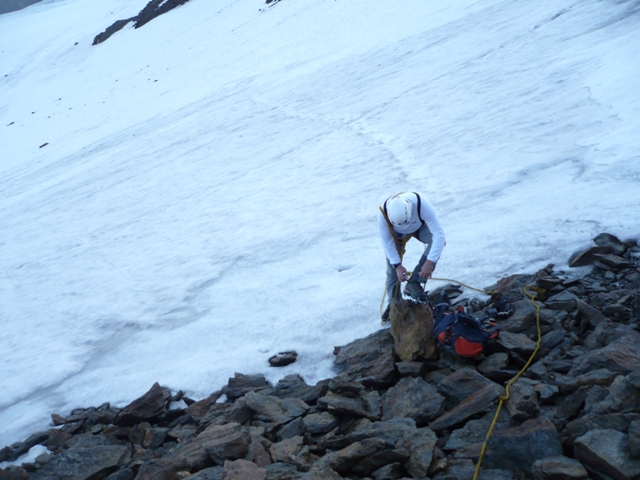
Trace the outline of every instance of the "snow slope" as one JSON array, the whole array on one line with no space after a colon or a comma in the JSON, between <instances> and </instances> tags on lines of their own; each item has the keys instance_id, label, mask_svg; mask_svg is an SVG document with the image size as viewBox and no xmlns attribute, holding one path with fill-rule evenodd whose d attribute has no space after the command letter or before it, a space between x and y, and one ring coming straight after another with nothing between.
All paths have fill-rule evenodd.
<instances>
[{"instance_id":1,"label":"snow slope","mask_svg":"<svg viewBox=\"0 0 640 480\"><path fill-rule=\"evenodd\" d=\"M92 38L116 20L133 16L146 4L145 0L47 0L24 10L0 16L0 314L0 447L47 426L50 414L107 402L121 406L144 393L155 381L199 399L222 387L235 372L264 374L272 381L296 372L312 383L332 375L333 347L378 330L385 262L374 220L379 203L397 191L420 191L435 205L447 235L447 246L435 274L484 288L506 274L532 272L552 262L562 267L571 253L605 230L624 238L639 238L640 168L640 7L636 1L567 0L520 2L514 0L366 2L361 0L284 0L270 7L258 0L194 0L138 29L127 27L102 44L91 47ZM267 358L284 349L297 349L300 361L282 369L268 369ZM409 244L409 264L418 260L421 245Z\"/></svg>"}]
</instances>

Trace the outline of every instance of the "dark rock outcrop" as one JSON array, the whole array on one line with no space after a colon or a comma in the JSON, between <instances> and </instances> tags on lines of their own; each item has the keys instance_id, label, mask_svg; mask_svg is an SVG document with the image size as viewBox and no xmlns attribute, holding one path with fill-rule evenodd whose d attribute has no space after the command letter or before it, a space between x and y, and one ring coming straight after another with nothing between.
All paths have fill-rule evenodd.
<instances>
[{"instance_id":1,"label":"dark rock outcrop","mask_svg":"<svg viewBox=\"0 0 640 480\"><path fill-rule=\"evenodd\" d=\"M155 18L171 10L188 2L190 0L150 0L146 6L135 16L130 18L116 21L103 32L97 35L94 39L92 45L97 45L104 42L114 34L121 30L128 24L132 22L136 29L148 23Z\"/></svg>"}]
</instances>

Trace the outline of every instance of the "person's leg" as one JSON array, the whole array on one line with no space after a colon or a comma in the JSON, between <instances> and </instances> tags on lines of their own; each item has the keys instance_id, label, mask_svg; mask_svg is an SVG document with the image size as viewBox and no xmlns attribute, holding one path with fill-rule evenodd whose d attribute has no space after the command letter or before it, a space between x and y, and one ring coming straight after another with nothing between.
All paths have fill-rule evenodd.
<instances>
[{"instance_id":1,"label":"person's leg","mask_svg":"<svg viewBox=\"0 0 640 480\"><path fill-rule=\"evenodd\" d=\"M386 285L387 297L390 304L394 299L402 298L401 291L399 287L399 283L396 271L387 258L387 274Z\"/></svg>"}]
</instances>

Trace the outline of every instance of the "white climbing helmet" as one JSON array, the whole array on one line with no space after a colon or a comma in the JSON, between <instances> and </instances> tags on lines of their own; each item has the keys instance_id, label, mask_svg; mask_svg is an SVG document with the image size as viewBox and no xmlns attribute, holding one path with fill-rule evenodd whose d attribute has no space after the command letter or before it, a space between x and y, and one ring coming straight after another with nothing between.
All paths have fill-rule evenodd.
<instances>
[{"instance_id":1,"label":"white climbing helmet","mask_svg":"<svg viewBox=\"0 0 640 480\"><path fill-rule=\"evenodd\" d=\"M411 202L396 195L387 201L386 209L389 220L394 226L403 226L409 223L411 216L412 206Z\"/></svg>"}]
</instances>

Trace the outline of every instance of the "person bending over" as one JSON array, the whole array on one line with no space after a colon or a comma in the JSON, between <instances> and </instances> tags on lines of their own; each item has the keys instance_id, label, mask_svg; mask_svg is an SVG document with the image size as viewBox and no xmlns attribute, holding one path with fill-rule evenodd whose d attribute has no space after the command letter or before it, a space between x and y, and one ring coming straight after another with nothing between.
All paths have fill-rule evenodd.
<instances>
[{"instance_id":1,"label":"person bending over","mask_svg":"<svg viewBox=\"0 0 640 480\"><path fill-rule=\"evenodd\" d=\"M414 192L397 194L389 197L379 209L378 218L378 226L387 262L387 269L386 290L389 304L382 316L383 322L388 320L390 305L393 300L401 298L400 283L407 281L404 293L417 301L424 292L423 284L431 277L446 243L443 229L432 205L424 196ZM416 238L425 245L425 250L409 278L407 269L403 266L402 259L406 244L410 238Z\"/></svg>"}]
</instances>

